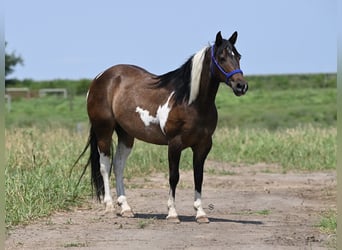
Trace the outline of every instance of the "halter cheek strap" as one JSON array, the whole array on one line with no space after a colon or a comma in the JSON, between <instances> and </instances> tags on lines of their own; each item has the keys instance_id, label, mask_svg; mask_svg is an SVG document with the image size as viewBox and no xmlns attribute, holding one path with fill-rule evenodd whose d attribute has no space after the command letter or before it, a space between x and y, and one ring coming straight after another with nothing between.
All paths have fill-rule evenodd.
<instances>
[{"instance_id":1,"label":"halter cheek strap","mask_svg":"<svg viewBox=\"0 0 342 250\"><path fill-rule=\"evenodd\" d=\"M229 85L229 79L235 74L239 73L243 74L243 71L241 69L237 69L232 71L228 73L220 66L214 56L214 44L211 48L211 56L212 60L215 65L219 70L221 73L225 75L226 79L226 84ZM213 67L212 66L211 68L211 73L214 74L213 69ZM211 65L213 66L213 64Z\"/></svg>"}]
</instances>

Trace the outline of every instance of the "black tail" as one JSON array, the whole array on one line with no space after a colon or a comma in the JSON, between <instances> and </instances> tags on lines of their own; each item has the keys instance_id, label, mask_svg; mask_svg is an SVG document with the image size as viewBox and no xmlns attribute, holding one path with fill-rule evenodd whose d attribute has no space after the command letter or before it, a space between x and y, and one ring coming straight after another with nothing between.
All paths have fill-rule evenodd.
<instances>
[{"instance_id":1,"label":"black tail","mask_svg":"<svg viewBox=\"0 0 342 250\"><path fill-rule=\"evenodd\" d=\"M91 165L91 176L92 186L95 187L96 195L98 199L99 201L102 194L103 196L104 194L104 185L102 176L100 170L100 157L98 149L97 140L95 133L92 127L90 129L89 141L90 145L90 158L89 158Z\"/></svg>"},{"instance_id":2,"label":"black tail","mask_svg":"<svg viewBox=\"0 0 342 250\"><path fill-rule=\"evenodd\" d=\"M92 127L91 126L88 141L84 149L72 167L70 172L70 176L73 169L78 162L85 153L89 147L90 145L90 155L81 175L76 186L76 190L85 173L88 166L91 165L91 181L93 189L95 186L96 195L99 201L100 201L100 197L104 195L104 185L102 176L100 170L100 161L99 163L100 156L98 150L97 139Z\"/></svg>"},{"instance_id":3,"label":"black tail","mask_svg":"<svg viewBox=\"0 0 342 250\"><path fill-rule=\"evenodd\" d=\"M88 141L85 147L82 152L77 159L73 165L70 170L69 177L70 177L74 168L79 161L83 156L89 147L90 143L90 139L88 139ZM84 175L87 168L90 163L90 157L89 157L87 162L86 165L85 165L81 175L76 185L75 190L76 190L80 182Z\"/></svg>"}]
</instances>

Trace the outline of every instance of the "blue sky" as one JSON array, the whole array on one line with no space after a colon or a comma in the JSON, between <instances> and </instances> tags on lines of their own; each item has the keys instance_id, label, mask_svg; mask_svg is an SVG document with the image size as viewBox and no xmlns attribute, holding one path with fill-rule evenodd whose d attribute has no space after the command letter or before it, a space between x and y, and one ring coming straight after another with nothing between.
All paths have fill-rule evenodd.
<instances>
[{"instance_id":1,"label":"blue sky","mask_svg":"<svg viewBox=\"0 0 342 250\"><path fill-rule=\"evenodd\" d=\"M148 0L144 1L86 0L60 0L56 1L36 0L25 1L15 0L6 0L5 5L5 38L8 43L6 53L14 51L24 59L24 66L18 66L13 74L9 76L21 79L30 78L38 80L92 78L105 69L115 64L124 63L134 64L145 68L152 73L161 74L179 67L188 57L214 41L217 32L221 30L223 37L228 37L236 30L239 34L236 46L242 56L241 67L246 75L267 74L336 72L337 66L337 0L288 0L284 1L260 0L242 0L238 1L224 0L211 1L195 0L180 0L166 1Z\"/></svg>"}]
</instances>

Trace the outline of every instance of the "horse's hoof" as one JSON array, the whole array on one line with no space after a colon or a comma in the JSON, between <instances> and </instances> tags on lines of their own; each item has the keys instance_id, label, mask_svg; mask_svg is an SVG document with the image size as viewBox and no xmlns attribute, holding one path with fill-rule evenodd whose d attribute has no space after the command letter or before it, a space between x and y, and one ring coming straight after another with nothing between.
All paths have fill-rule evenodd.
<instances>
[{"instance_id":1,"label":"horse's hoof","mask_svg":"<svg viewBox=\"0 0 342 250\"><path fill-rule=\"evenodd\" d=\"M201 224L205 224L210 223L210 222L207 216L201 216L196 218L197 223Z\"/></svg>"},{"instance_id":2,"label":"horse's hoof","mask_svg":"<svg viewBox=\"0 0 342 250\"><path fill-rule=\"evenodd\" d=\"M179 224L180 222L179 218L178 217L178 216L175 217L171 216L167 216L166 218L168 222L176 224Z\"/></svg>"},{"instance_id":3,"label":"horse's hoof","mask_svg":"<svg viewBox=\"0 0 342 250\"><path fill-rule=\"evenodd\" d=\"M105 210L104 214L105 213L111 213L115 211L114 207L111 203L111 205L106 205Z\"/></svg>"},{"instance_id":4,"label":"horse's hoof","mask_svg":"<svg viewBox=\"0 0 342 250\"><path fill-rule=\"evenodd\" d=\"M134 216L134 212L133 214L132 210L125 210L127 211L123 211L119 214L123 217L128 218L133 218Z\"/></svg>"}]
</instances>

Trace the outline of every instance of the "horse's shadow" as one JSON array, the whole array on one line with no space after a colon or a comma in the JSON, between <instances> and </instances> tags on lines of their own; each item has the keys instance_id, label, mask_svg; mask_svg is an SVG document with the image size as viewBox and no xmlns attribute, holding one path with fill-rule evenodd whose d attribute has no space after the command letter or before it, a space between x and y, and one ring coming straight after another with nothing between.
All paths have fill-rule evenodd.
<instances>
[{"instance_id":1,"label":"horse's shadow","mask_svg":"<svg viewBox=\"0 0 342 250\"><path fill-rule=\"evenodd\" d=\"M235 220L222 218L210 217L209 215L208 219L209 217L210 222L230 223L248 224L257 225L261 225L264 223L261 221L241 220ZM133 217L140 219L148 219L161 220L165 220L167 215L168 214L159 214L157 213L153 214L139 213L135 213L135 216ZM194 222L196 221L194 216L179 215L179 220L182 222Z\"/></svg>"}]
</instances>

